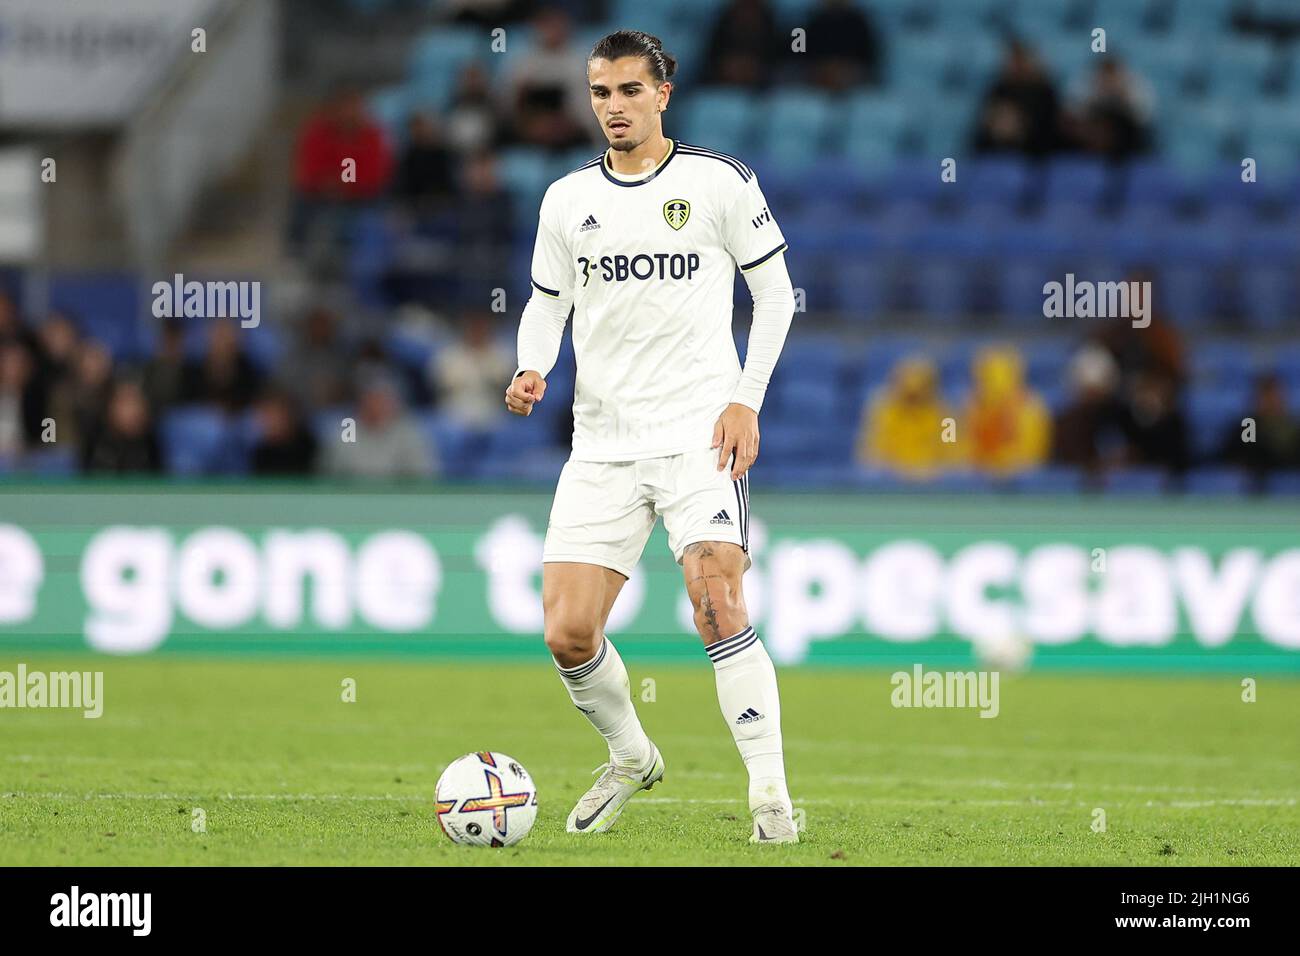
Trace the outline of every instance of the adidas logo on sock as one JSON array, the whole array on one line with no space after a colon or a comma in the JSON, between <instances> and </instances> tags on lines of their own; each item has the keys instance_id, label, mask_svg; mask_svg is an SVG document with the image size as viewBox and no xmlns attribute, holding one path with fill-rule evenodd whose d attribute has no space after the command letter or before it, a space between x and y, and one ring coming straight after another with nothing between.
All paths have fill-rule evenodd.
<instances>
[{"instance_id":1,"label":"adidas logo on sock","mask_svg":"<svg viewBox=\"0 0 1300 956\"><path fill-rule=\"evenodd\" d=\"M711 519L710 524L723 524L732 525L734 524L732 520L725 509L720 511Z\"/></svg>"},{"instance_id":2,"label":"adidas logo on sock","mask_svg":"<svg viewBox=\"0 0 1300 956\"><path fill-rule=\"evenodd\" d=\"M585 221L583 223L580 228L580 232L584 232L600 228L600 226L593 216L589 214Z\"/></svg>"},{"instance_id":3,"label":"adidas logo on sock","mask_svg":"<svg viewBox=\"0 0 1300 956\"><path fill-rule=\"evenodd\" d=\"M764 719L765 715L760 714L753 707L749 708L736 719L735 723L740 724L745 724L755 722Z\"/></svg>"}]
</instances>

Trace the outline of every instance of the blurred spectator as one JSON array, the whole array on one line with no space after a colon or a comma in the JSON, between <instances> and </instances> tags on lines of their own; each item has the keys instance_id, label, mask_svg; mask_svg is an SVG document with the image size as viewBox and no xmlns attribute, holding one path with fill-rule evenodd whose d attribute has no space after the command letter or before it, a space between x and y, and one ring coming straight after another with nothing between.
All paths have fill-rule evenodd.
<instances>
[{"instance_id":1,"label":"blurred spectator","mask_svg":"<svg viewBox=\"0 0 1300 956\"><path fill-rule=\"evenodd\" d=\"M35 337L23 322L16 303L6 292L0 289L0 346L16 340L30 350L36 349Z\"/></svg>"},{"instance_id":2,"label":"blurred spectator","mask_svg":"<svg viewBox=\"0 0 1300 956\"><path fill-rule=\"evenodd\" d=\"M1220 457L1225 463L1244 466L1260 481L1275 471L1300 468L1300 419L1288 409L1284 382L1277 374L1269 373L1259 377L1255 383L1251 406L1229 429L1220 450ZM1247 426L1240 424L1245 419L1254 420L1253 441L1246 441L1243 436Z\"/></svg>"},{"instance_id":3,"label":"blurred spectator","mask_svg":"<svg viewBox=\"0 0 1300 956\"><path fill-rule=\"evenodd\" d=\"M441 405L457 422L470 428L483 430L491 428L501 419L503 407L502 395L514 370L514 355L493 336L492 313L485 311L470 313L465 323L462 339L441 349L430 362L429 375L431 386L439 391Z\"/></svg>"},{"instance_id":4,"label":"blurred spectator","mask_svg":"<svg viewBox=\"0 0 1300 956\"><path fill-rule=\"evenodd\" d=\"M38 373L45 412L56 421L56 437L65 437L71 444L75 444L71 421L76 412L72 397L77 357L81 342L77 327L68 316L55 311L42 323L37 332L38 350ZM58 436L59 422L66 423L68 430L66 436Z\"/></svg>"},{"instance_id":5,"label":"blurred spectator","mask_svg":"<svg viewBox=\"0 0 1300 956\"><path fill-rule=\"evenodd\" d=\"M348 399L349 375L347 348L338 335L339 316L327 308L319 306L310 310L298 327L296 343L279 365L276 374L277 382L307 408L321 408L342 403Z\"/></svg>"},{"instance_id":6,"label":"blurred spectator","mask_svg":"<svg viewBox=\"0 0 1300 956\"><path fill-rule=\"evenodd\" d=\"M412 211L425 212L438 207L452 196L454 191L454 157L443 142L441 130L432 117L423 113L415 113L409 118L407 143L399 162L395 183L395 195Z\"/></svg>"},{"instance_id":7,"label":"blurred spectator","mask_svg":"<svg viewBox=\"0 0 1300 956\"><path fill-rule=\"evenodd\" d=\"M499 120L493 99L488 75L482 64L468 63L461 71L451 104L447 112L445 125L447 141L456 152L463 154L494 149L500 138ZM573 64L575 70L581 67L577 64Z\"/></svg>"},{"instance_id":8,"label":"blurred spectator","mask_svg":"<svg viewBox=\"0 0 1300 956\"><path fill-rule=\"evenodd\" d=\"M477 26L489 29L520 19L532 8L532 0L442 0L443 14L454 23Z\"/></svg>"},{"instance_id":9,"label":"blurred spectator","mask_svg":"<svg viewBox=\"0 0 1300 956\"><path fill-rule=\"evenodd\" d=\"M1140 375L1131 390L1128 403L1128 435L1130 442L1130 460L1137 464L1158 467L1177 474L1184 472L1190 463L1187 422L1181 409L1176 384L1170 376L1159 370L1147 370Z\"/></svg>"},{"instance_id":10,"label":"blurred spectator","mask_svg":"<svg viewBox=\"0 0 1300 956\"><path fill-rule=\"evenodd\" d=\"M876 31L868 15L849 0L822 0L809 14L807 33L807 52L799 58L806 61L812 83L832 92L843 91L858 85L878 85L881 79L881 45Z\"/></svg>"},{"instance_id":11,"label":"blurred spectator","mask_svg":"<svg viewBox=\"0 0 1300 956\"><path fill-rule=\"evenodd\" d=\"M489 301L493 289L500 286L500 277L508 272L514 234L511 196L500 182L495 158L483 152L468 159L462 171L461 190L455 209L458 235L455 260L449 264L459 287L459 305L480 305Z\"/></svg>"},{"instance_id":12,"label":"blurred spectator","mask_svg":"<svg viewBox=\"0 0 1300 956\"><path fill-rule=\"evenodd\" d=\"M289 393L278 390L269 390L259 400L255 409L259 438L253 449L251 467L256 475L307 475L313 471L317 450L317 442L311 431L305 424L297 403Z\"/></svg>"},{"instance_id":13,"label":"blurred spectator","mask_svg":"<svg viewBox=\"0 0 1300 956\"><path fill-rule=\"evenodd\" d=\"M1148 370L1156 371L1172 379L1180 387L1187 377L1186 357L1182 337L1160 306L1160 300L1153 292L1160 287L1148 271L1138 270L1127 276L1125 282L1152 281L1153 301L1148 303L1150 323L1145 327L1136 327L1129 321L1109 322L1101 326L1095 337L1100 344L1111 352L1117 363L1125 386L1131 386L1138 375Z\"/></svg>"},{"instance_id":14,"label":"blurred spectator","mask_svg":"<svg viewBox=\"0 0 1300 956\"><path fill-rule=\"evenodd\" d=\"M301 195L308 198L347 201L375 198L385 190L392 173L392 158L383 128L370 117L364 97L358 89L345 88L336 92L318 113L307 121L298 141L295 160L296 187ZM355 182L343 181L344 160L355 160Z\"/></svg>"},{"instance_id":15,"label":"blurred spectator","mask_svg":"<svg viewBox=\"0 0 1300 956\"><path fill-rule=\"evenodd\" d=\"M967 462L978 471L1000 476L1014 475L1037 467L1044 463L1050 451L1051 417L1042 399L1024 384L1023 362L1018 352L1011 347L990 347L982 350L974 359L972 371L974 388L966 404L963 420L965 435L960 445L966 452Z\"/></svg>"},{"instance_id":16,"label":"blurred spectator","mask_svg":"<svg viewBox=\"0 0 1300 956\"><path fill-rule=\"evenodd\" d=\"M720 9L712 27L707 47L705 81L711 84L759 89L767 86L772 78L773 65L785 59L788 52L784 44L784 35L778 30L775 13L767 0L731 0L726 6Z\"/></svg>"},{"instance_id":17,"label":"blurred spectator","mask_svg":"<svg viewBox=\"0 0 1300 956\"><path fill-rule=\"evenodd\" d=\"M35 362L32 354L26 346L16 339L0 342L0 459L15 459L40 442L44 414L40 383L37 378Z\"/></svg>"},{"instance_id":18,"label":"blurred spectator","mask_svg":"<svg viewBox=\"0 0 1300 956\"><path fill-rule=\"evenodd\" d=\"M112 384L113 359L106 347L96 340L86 339L78 346L75 367L75 375L65 393L55 398L58 403L55 415L59 441L84 447L87 438L97 425L107 405Z\"/></svg>"},{"instance_id":19,"label":"blurred spectator","mask_svg":"<svg viewBox=\"0 0 1300 956\"><path fill-rule=\"evenodd\" d=\"M332 476L351 478L409 478L433 476L437 469L433 452L428 441L416 422L404 412L399 392L394 383L385 379L375 379L362 389L358 402L354 441L332 441L328 443L325 458L325 471Z\"/></svg>"},{"instance_id":20,"label":"blurred spectator","mask_svg":"<svg viewBox=\"0 0 1300 956\"><path fill-rule=\"evenodd\" d=\"M889 383L878 391L869 402L857 442L859 462L913 478L929 478L954 463L955 443L943 441L944 420L952 415L938 390L937 372L932 362L924 357L913 357L899 362L892 371Z\"/></svg>"},{"instance_id":21,"label":"blurred spectator","mask_svg":"<svg viewBox=\"0 0 1300 956\"><path fill-rule=\"evenodd\" d=\"M1102 58L1084 87L1072 96L1077 140L1085 151L1116 160L1123 160L1148 150L1150 145L1150 127L1154 98L1150 85L1111 56Z\"/></svg>"},{"instance_id":22,"label":"blurred spectator","mask_svg":"<svg viewBox=\"0 0 1300 956\"><path fill-rule=\"evenodd\" d=\"M314 254L318 245L327 250L337 247L346 234L356 210L385 193L393 174L393 161L384 131L369 115L364 98L358 89L344 88L333 94L319 112L308 120L298 140L295 157L295 182L297 196L290 226L290 241L301 250ZM345 159L355 162L354 177L345 182Z\"/></svg>"},{"instance_id":23,"label":"blurred spectator","mask_svg":"<svg viewBox=\"0 0 1300 956\"><path fill-rule=\"evenodd\" d=\"M585 73L586 53L571 46L569 17L560 9L544 8L532 19L537 46L516 62L511 72L512 108L512 125L520 141L558 151L591 144L597 131L590 107L590 99Z\"/></svg>"},{"instance_id":24,"label":"blurred spectator","mask_svg":"<svg viewBox=\"0 0 1300 956\"><path fill-rule=\"evenodd\" d=\"M978 152L1010 152L1039 157L1055 152L1060 146L1061 111L1057 92L1035 54L1020 41L1012 41L998 77L985 96L979 111L974 146Z\"/></svg>"},{"instance_id":25,"label":"blurred spectator","mask_svg":"<svg viewBox=\"0 0 1300 956\"><path fill-rule=\"evenodd\" d=\"M1053 459L1062 464L1080 466L1096 475L1123 458L1126 413L1119 396L1120 370L1110 352L1096 343L1089 343L1076 353L1070 363L1067 375L1072 392L1071 400L1055 421Z\"/></svg>"},{"instance_id":26,"label":"blurred spectator","mask_svg":"<svg viewBox=\"0 0 1300 956\"><path fill-rule=\"evenodd\" d=\"M89 433L83 449L82 465L85 472L118 474L139 473L158 473L161 469L161 455L145 393L139 384L132 380L122 380L112 386L103 419Z\"/></svg>"},{"instance_id":27,"label":"blurred spectator","mask_svg":"<svg viewBox=\"0 0 1300 956\"><path fill-rule=\"evenodd\" d=\"M150 407L157 413L161 413L180 401L185 392L186 363L184 326L179 319L172 318L164 321L159 331L157 346L153 354L143 365L141 372L141 383Z\"/></svg>"},{"instance_id":28,"label":"blurred spectator","mask_svg":"<svg viewBox=\"0 0 1300 956\"><path fill-rule=\"evenodd\" d=\"M228 412L237 412L246 408L258 391L261 375L241 347L238 337L238 326L232 321L218 320L211 323L206 353L199 361L187 363L184 375L185 389L183 401L213 404Z\"/></svg>"},{"instance_id":29,"label":"blurred spectator","mask_svg":"<svg viewBox=\"0 0 1300 956\"><path fill-rule=\"evenodd\" d=\"M369 382L375 380L391 381L396 387L398 384L396 378L397 372L379 340L372 336L362 341L351 364L350 378L352 382ZM408 395L404 390L399 390L399 396ZM356 397L349 394L349 399Z\"/></svg>"}]
</instances>

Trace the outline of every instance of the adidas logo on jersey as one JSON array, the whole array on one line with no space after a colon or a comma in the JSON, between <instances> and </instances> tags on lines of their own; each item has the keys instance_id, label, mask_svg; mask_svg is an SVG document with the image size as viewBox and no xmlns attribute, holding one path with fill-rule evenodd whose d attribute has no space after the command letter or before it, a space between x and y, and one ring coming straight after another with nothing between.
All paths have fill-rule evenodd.
<instances>
[{"instance_id":1,"label":"adidas logo on jersey","mask_svg":"<svg viewBox=\"0 0 1300 956\"><path fill-rule=\"evenodd\" d=\"M710 521L711 524L718 524L735 525L725 509L717 513Z\"/></svg>"},{"instance_id":2,"label":"adidas logo on jersey","mask_svg":"<svg viewBox=\"0 0 1300 956\"><path fill-rule=\"evenodd\" d=\"M765 715L760 714L753 707L749 708L736 719L735 724L746 724L756 722L765 718Z\"/></svg>"},{"instance_id":3,"label":"adidas logo on jersey","mask_svg":"<svg viewBox=\"0 0 1300 956\"><path fill-rule=\"evenodd\" d=\"M599 224L595 219L594 216L590 214L580 227L580 232L585 232L601 228Z\"/></svg>"}]
</instances>

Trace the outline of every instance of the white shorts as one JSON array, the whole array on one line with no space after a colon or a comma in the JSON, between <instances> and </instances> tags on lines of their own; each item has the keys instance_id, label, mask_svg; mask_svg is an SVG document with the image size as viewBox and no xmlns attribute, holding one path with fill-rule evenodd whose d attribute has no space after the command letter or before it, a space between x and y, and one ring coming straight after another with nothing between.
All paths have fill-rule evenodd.
<instances>
[{"instance_id":1,"label":"white shorts","mask_svg":"<svg viewBox=\"0 0 1300 956\"><path fill-rule=\"evenodd\" d=\"M733 481L729 467L717 470L718 450L706 449L671 456L624 462L596 462L568 460L561 471L552 508L543 551L543 562L575 562L602 565L630 577L659 516L663 517L674 559L681 565L685 547L700 540L737 543L746 553L745 570L751 566L748 550L749 499L747 474Z\"/></svg>"}]
</instances>

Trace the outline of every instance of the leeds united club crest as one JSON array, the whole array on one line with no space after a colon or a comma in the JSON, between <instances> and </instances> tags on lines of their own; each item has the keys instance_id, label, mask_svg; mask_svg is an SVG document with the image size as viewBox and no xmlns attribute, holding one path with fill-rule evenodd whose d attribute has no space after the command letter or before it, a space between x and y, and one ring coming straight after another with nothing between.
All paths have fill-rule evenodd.
<instances>
[{"instance_id":1,"label":"leeds united club crest","mask_svg":"<svg viewBox=\"0 0 1300 956\"><path fill-rule=\"evenodd\" d=\"M680 230L688 220L690 213L690 203L683 199L672 199L664 204L663 211L665 219L674 230Z\"/></svg>"}]
</instances>

